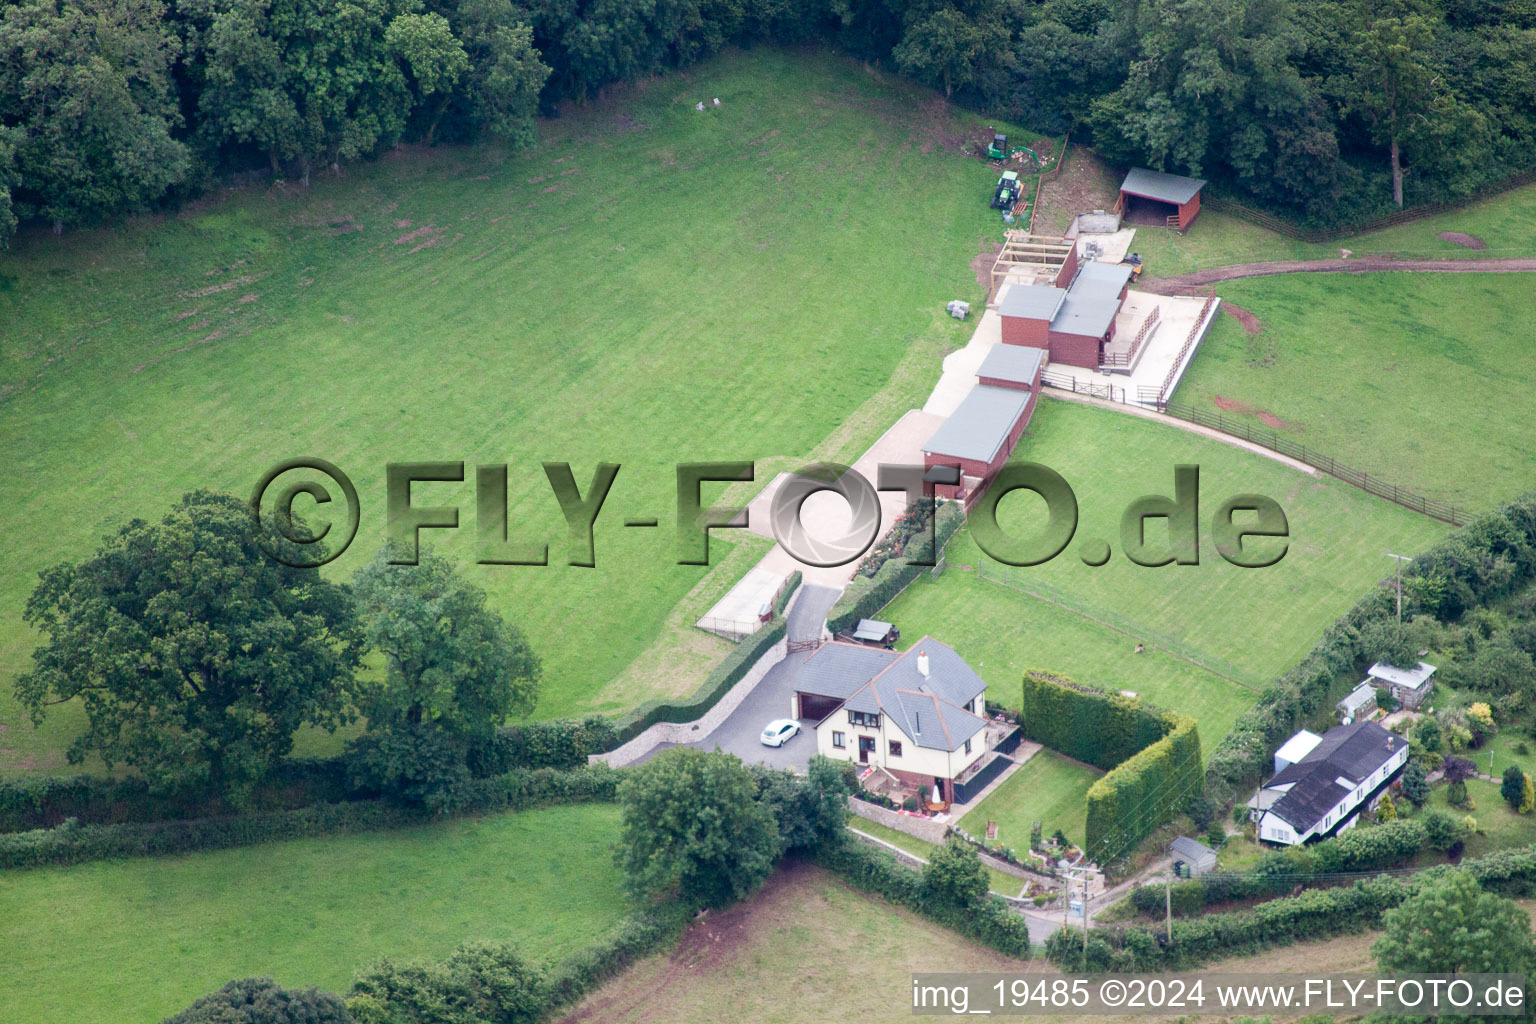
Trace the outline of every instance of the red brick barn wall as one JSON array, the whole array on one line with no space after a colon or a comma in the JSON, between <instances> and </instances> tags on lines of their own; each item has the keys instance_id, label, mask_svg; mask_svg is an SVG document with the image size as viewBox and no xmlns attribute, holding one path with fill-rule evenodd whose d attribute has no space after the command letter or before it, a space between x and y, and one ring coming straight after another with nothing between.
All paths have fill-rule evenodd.
<instances>
[{"instance_id":1,"label":"red brick barn wall","mask_svg":"<svg viewBox=\"0 0 1536 1024\"><path fill-rule=\"evenodd\" d=\"M1067 255L1056 276L1055 283L1057 287L1067 288L1077 273L1079 262L1079 256L1074 242L1071 250Z\"/></svg>"},{"instance_id":2,"label":"red brick barn wall","mask_svg":"<svg viewBox=\"0 0 1536 1024\"><path fill-rule=\"evenodd\" d=\"M1199 193L1198 192L1186 203L1179 206L1178 213L1178 225L1181 230L1194 220L1200 209Z\"/></svg>"},{"instance_id":3,"label":"red brick barn wall","mask_svg":"<svg viewBox=\"0 0 1536 1024\"><path fill-rule=\"evenodd\" d=\"M1050 362L1060 363L1092 369L1097 369L1099 365L1099 338L1051 331L1049 335Z\"/></svg>"},{"instance_id":4,"label":"red brick barn wall","mask_svg":"<svg viewBox=\"0 0 1536 1024\"><path fill-rule=\"evenodd\" d=\"M1044 348L1048 346L1049 320L1004 316L1001 319L1001 339L1003 343L1028 347Z\"/></svg>"}]
</instances>

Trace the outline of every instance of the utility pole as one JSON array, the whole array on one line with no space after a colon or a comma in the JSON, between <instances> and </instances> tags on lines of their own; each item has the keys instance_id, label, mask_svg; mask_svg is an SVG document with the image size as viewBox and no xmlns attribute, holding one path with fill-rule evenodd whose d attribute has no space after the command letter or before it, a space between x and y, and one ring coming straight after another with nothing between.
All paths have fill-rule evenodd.
<instances>
[{"instance_id":1,"label":"utility pole","mask_svg":"<svg viewBox=\"0 0 1536 1024\"><path fill-rule=\"evenodd\" d=\"M1401 612L1402 608L1401 593L1401 567L1403 562L1414 560L1410 557L1387 553L1386 557L1395 558L1397 567L1396 574L1396 615L1398 624L1401 624Z\"/></svg>"},{"instance_id":2,"label":"utility pole","mask_svg":"<svg viewBox=\"0 0 1536 1024\"><path fill-rule=\"evenodd\" d=\"M1170 862L1165 887L1165 915L1167 940L1170 946L1172 943L1171 904L1171 885L1173 877L1173 865L1171 859L1171 844L1165 847L1165 851L1170 858Z\"/></svg>"}]
</instances>

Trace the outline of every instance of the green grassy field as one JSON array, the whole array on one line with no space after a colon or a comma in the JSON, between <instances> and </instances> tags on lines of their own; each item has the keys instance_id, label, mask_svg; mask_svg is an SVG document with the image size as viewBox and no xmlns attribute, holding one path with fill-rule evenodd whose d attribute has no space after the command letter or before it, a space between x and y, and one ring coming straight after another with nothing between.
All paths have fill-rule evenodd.
<instances>
[{"instance_id":1,"label":"green grassy field","mask_svg":"<svg viewBox=\"0 0 1536 1024\"><path fill-rule=\"evenodd\" d=\"M1138 226L1132 248L1144 257L1147 278L1176 276L1193 271L1231 264L1280 260L1338 258L1340 249L1347 249L1357 256L1379 253L1422 259L1468 259L1533 255L1532 237L1536 232L1536 186L1525 186L1465 208L1397 226L1317 244L1299 241L1243 220L1205 208L1184 235L1162 228ZM1487 248L1477 250L1437 236L1443 232L1460 232L1481 239Z\"/></svg>"},{"instance_id":2,"label":"green grassy field","mask_svg":"<svg viewBox=\"0 0 1536 1024\"><path fill-rule=\"evenodd\" d=\"M1135 690L1154 703L1199 719L1203 746L1209 751L1265 685L1305 654L1322 630L1391 569L1383 551L1421 551L1449 528L1327 477L1307 475L1267 458L1178 429L1112 411L1061 401L1043 401L1014 457L1052 466L1072 484L1080 508L1076 538L1062 555L1042 566L1016 570L985 559L965 532L945 551L949 568L936 582L913 585L882 612L912 642L926 633L953 644L990 682L989 699L1006 704L1018 701L1017 681L1027 668L1051 669L1103 688ZM1140 494L1172 494L1174 464L1200 465L1202 540L1200 565L1141 568L1117 552L1107 565L1093 569L1078 559L1079 544L1101 537L1119 549L1119 515ZM1287 513L1291 536L1286 557L1268 569L1238 569L1214 553L1208 519L1222 499L1239 492L1260 492L1274 498ZM1043 502L1024 491L999 503L999 523L1021 537L1034 535L1043 520ZM1210 664L1233 678L1225 678L1194 663ZM1133 654L1136 641L1148 643L1147 653ZM1161 527L1149 524L1149 537L1159 537Z\"/></svg>"},{"instance_id":3,"label":"green grassy field","mask_svg":"<svg viewBox=\"0 0 1536 1024\"><path fill-rule=\"evenodd\" d=\"M1444 783L1435 785L1425 806L1440 809L1461 819L1469 814L1477 820L1478 832L1466 840L1465 856L1474 857L1483 856L1499 850L1536 843L1536 815L1518 815L1501 797L1498 784L1470 778L1466 783L1467 793L1476 806L1470 811L1449 806L1446 799L1447 787ZM1478 758L1479 767L1486 767L1486 758Z\"/></svg>"},{"instance_id":4,"label":"green grassy field","mask_svg":"<svg viewBox=\"0 0 1536 1024\"><path fill-rule=\"evenodd\" d=\"M37 734L18 719L9 693L36 640L19 616L40 568L89 554L103 535L135 517L158 518L182 491L205 486L246 495L267 467L295 455L323 456L355 479L363 505L359 540L327 573L346 578L383 542L385 465L406 460L465 460L467 482L417 485L416 503L459 505L461 529L423 535L462 564L476 557L474 465L509 463L511 534L551 546L548 568L470 566L469 574L530 637L546 666L538 717L628 709L657 694L689 692L730 647L688 626L763 550L755 537L724 571L678 566L672 537L676 462L758 459L758 487L795 459L855 456L931 389L944 354L973 330L943 314L947 299L982 297L970 263L1002 227L987 203L994 169L960 150L990 122L947 106L934 94L830 53L763 48L615 91L610 99L540 125L540 146L515 157L495 148L403 150L301 189L294 182L216 195L173 215L62 237L26 233L0 261L0 485L0 532L11 546L0 583L0 773L64 770L60 752L80 721L65 707ZM596 528L597 569L566 566L565 524L539 463L568 460L583 489L599 460L623 465ZM659 516L660 530L624 530L625 516ZM732 531L716 532L713 558L732 559ZM694 111L698 96L720 96L722 107Z\"/></svg>"},{"instance_id":5,"label":"green grassy field","mask_svg":"<svg viewBox=\"0 0 1536 1024\"><path fill-rule=\"evenodd\" d=\"M272 844L194 855L7 873L0 881L0 1017L30 1024L114 1024L157 1021L233 978L269 974L288 987L315 985L344 993L357 969L379 957L408 958L444 956L466 940L517 941L537 957L571 953L629 910L610 851L618 830L617 807L583 805L460 820L411 829Z\"/></svg>"},{"instance_id":6,"label":"green grassy field","mask_svg":"<svg viewBox=\"0 0 1536 1024\"><path fill-rule=\"evenodd\" d=\"M1223 283L1219 295L1257 316L1262 329L1252 336L1230 315L1219 318L1174 399L1276 430L1288 438L1391 482L1477 511L1536 486L1536 441L1530 431L1510 427L1536 418L1536 360L1530 358L1536 300L1529 275L1293 274Z\"/></svg>"},{"instance_id":7,"label":"green grassy field","mask_svg":"<svg viewBox=\"0 0 1536 1024\"><path fill-rule=\"evenodd\" d=\"M1043 836L1048 839L1058 828L1078 847L1085 841L1086 791L1104 773L1049 750L1042 749L980 803L970 810L960 822L961 828L979 838L984 836L986 821L998 822L998 843L1021 852L1028 849L1032 822L1038 819L1042 824Z\"/></svg>"}]
</instances>

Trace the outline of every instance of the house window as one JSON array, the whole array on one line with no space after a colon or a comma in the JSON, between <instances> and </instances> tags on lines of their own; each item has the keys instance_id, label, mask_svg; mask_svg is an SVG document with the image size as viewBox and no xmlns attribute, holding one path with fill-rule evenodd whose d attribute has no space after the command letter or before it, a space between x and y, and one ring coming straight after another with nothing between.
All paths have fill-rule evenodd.
<instances>
[{"instance_id":1,"label":"house window","mask_svg":"<svg viewBox=\"0 0 1536 1024\"><path fill-rule=\"evenodd\" d=\"M893 757L900 757L902 754L902 743L899 741L889 741L889 755Z\"/></svg>"},{"instance_id":2,"label":"house window","mask_svg":"<svg viewBox=\"0 0 1536 1024\"><path fill-rule=\"evenodd\" d=\"M878 728L879 722L879 715L875 713L862 712L849 710L849 722L855 726L861 726L873 728Z\"/></svg>"},{"instance_id":3,"label":"house window","mask_svg":"<svg viewBox=\"0 0 1536 1024\"><path fill-rule=\"evenodd\" d=\"M972 747L972 741L968 739L964 741L964 753L967 755L971 753Z\"/></svg>"},{"instance_id":4,"label":"house window","mask_svg":"<svg viewBox=\"0 0 1536 1024\"><path fill-rule=\"evenodd\" d=\"M832 731L832 747L843 750L846 746L846 737L844 732L840 731Z\"/></svg>"}]
</instances>

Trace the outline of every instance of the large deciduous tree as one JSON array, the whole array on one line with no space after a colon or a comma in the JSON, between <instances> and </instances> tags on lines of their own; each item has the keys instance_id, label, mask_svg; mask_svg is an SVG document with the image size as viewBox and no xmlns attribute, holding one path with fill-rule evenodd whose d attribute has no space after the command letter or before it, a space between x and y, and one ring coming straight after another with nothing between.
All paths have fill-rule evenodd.
<instances>
[{"instance_id":1,"label":"large deciduous tree","mask_svg":"<svg viewBox=\"0 0 1536 1024\"><path fill-rule=\"evenodd\" d=\"M157 0L13 0L0 13L0 128L8 130L4 146L14 147L14 181L10 196L21 217L38 216L53 222L55 230L154 202L187 175L187 148L171 134L180 119L170 75L180 44L164 20L164 6ZM7 173L0 159L0 192L5 191Z\"/></svg>"},{"instance_id":2,"label":"large deciduous tree","mask_svg":"<svg viewBox=\"0 0 1536 1024\"><path fill-rule=\"evenodd\" d=\"M439 808L450 805L456 785L468 777L467 758L471 745L489 740L497 726L509 717L528 715L537 702L542 665L521 633L487 605L484 592L463 579L448 560L426 552L415 565L392 564L386 549L355 576L356 599L369 646L384 657L385 676L382 682L362 688L358 703L369 720L369 732L351 745L358 781Z\"/></svg>"},{"instance_id":3,"label":"large deciduous tree","mask_svg":"<svg viewBox=\"0 0 1536 1024\"><path fill-rule=\"evenodd\" d=\"M410 87L386 39L389 23L412 8L409 0L222 0L202 42L206 63L199 113L203 129L215 139L252 144L267 153L275 174L283 160L299 160L306 183L313 163L355 159L399 139L411 107Z\"/></svg>"},{"instance_id":4,"label":"large deciduous tree","mask_svg":"<svg viewBox=\"0 0 1536 1024\"><path fill-rule=\"evenodd\" d=\"M417 104L429 111L423 140L429 145L433 143L439 121L452 98L454 88L469 69L469 59L462 44L454 35L447 19L436 13L399 15L388 24L385 36L386 44L406 68L414 90Z\"/></svg>"},{"instance_id":5,"label":"large deciduous tree","mask_svg":"<svg viewBox=\"0 0 1536 1024\"><path fill-rule=\"evenodd\" d=\"M1441 873L1418 879L1416 892L1383 916L1383 933L1372 949L1382 971L1402 973L1529 973L1536 965L1536 947L1533 943L1529 916L1512 900L1484 891L1468 871L1447 868Z\"/></svg>"},{"instance_id":6,"label":"large deciduous tree","mask_svg":"<svg viewBox=\"0 0 1536 1024\"><path fill-rule=\"evenodd\" d=\"M297 990L280 988L271 978L262 977L231 981L217 991L196 1001L185 1010L165 1020L162 1024L355 1024L340 997L317 989Z\"/></svg>"},{"instance_id":7,"label":"large deciduous tree","mask_svg":"<svg viewBox=\"0 0 1536 1024\"><path fill-rule=\"evenodd\" d=\"M17 697L39 724L49 706L72 700L82 703L88 724L67 750L72 764L95 752L110 766L120 762L139 768L150 781L166 791L211 787L237 800L291 747L294 732L304 724L333 729L347 719L354 669L361 661L363 640L349 589L322 579L314 570L290 568L268 557L254 535L248 504L232 496L200 491L185 496L157 525L133 520L87 561L47 569L27 604L24 617L46 637L34 653L34 668L17 681ZM266 544L287 544L270 531Z\"/></svg>"},{"instance_id":8,"label":"large deciduous tree","mask_svg":"<svg viewBox=\"0 0 1536 1024\"><path fill-rule=\"evenodd\" d=\"M1001 4L993 0L971 0L958 4L912 4L908 11L906 32L891 54L903 71L936 86L942 86L948 98L956 89L970 86L989 68L1011 68L1013 64L1009 29Z\"/></svg>"},{"instance_id":9,"label":"large deciduous tree","mask_svg":"<svg viewBox=\"0 0 1536 1024\"><path fill-rule=\"evenodd\" d=\"M530 147L536 139L534 126L541 91L551 72L533 44L533 29L526 22L527 14L507 0L461 0L450 15L451 26L469 56L470 70L460 81L454 97L464 138L487 132L518 148Z\"/></svg>"},{"instance_id":10,"label":"large deciduous tree","mask_svg":"<svg viewBox=\"0 0 1536 1024\"><path fill-rule=\"evenodd\" d=\"M766 879L779 855L782 840L772 813L758 798L758 785L751 772L734 755L674 747L632 771L621 785L622 830L616 858L627 873L630 888L638 895L672 894L701 906L718 906L748 894Z\"/></svg>"},{"instance_id":11,"label":"large deciduous tree","mask_svg":"<svg viewBox=\"0 0 1536 1024\"><path fill-rule=\"evenodd\" d=\"M1387 148L1394 204L1402 208L1405 160L1438 168L1445 177L1467 168L1473 154L1485 149L1486 126L1482 114L1459 100L1438 60L1436 24L1428 12L1414 4L1382 3L1354 36L1352 72L1333 81L1332 87L1339 95L1344 115L1358 117L1366 126L1374 143Z\"/></svg>"}]
</instances>

